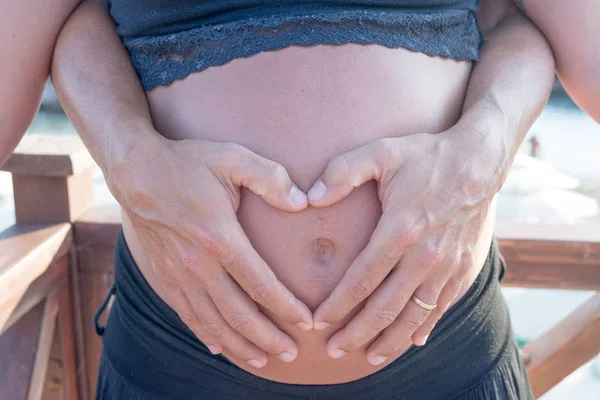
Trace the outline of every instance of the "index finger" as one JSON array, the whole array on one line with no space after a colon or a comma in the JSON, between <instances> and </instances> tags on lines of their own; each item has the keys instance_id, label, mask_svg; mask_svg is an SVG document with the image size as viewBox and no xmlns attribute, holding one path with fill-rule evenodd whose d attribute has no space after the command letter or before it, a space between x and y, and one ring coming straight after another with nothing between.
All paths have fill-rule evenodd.
<instances>
[{"instance_id":1,"label":"index finger","mask_svg":"<svg viewBox=\"0 0 600 400\"><path fill-rule=\"evenodd\" d=\"M399 261L406 249L413 241L412 229L404 227L399 218L384 214L381 218L367 245L348 269L342 279L328 298L316 310L314 318L314 326L316 330L322 330L331 324L339 322L376 289Z\"/></svg>"},{"instance_id":2,"label":"index finger","mask_svg":"<svg viewBox=\"0 0 600 400\"><path fill-rule=\"evenodd\" d=\"M271 269L255 250L237 221L235 224L229 224L229 236L226 240L226 247L219 252L219 260L221 264L241 287L254 301L267 309L286 322L294 324L304 330L310 330L313 326L312 314L307 306L293 295L278 279Z\"/></svg>"}]
</instances>

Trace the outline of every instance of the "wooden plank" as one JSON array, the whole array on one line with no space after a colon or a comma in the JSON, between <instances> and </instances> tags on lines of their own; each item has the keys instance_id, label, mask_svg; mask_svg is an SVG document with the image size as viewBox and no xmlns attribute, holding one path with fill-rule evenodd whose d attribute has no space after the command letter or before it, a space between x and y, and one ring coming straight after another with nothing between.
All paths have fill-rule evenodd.
<instances>
[{"instance_id":1,"label":"wooden plank","mask_svg":"<svg viewBox=\"0 0 600 400\"><path fill-rule=\"evenodd\" d=\"M91 243L105 246L114 247L117 235L121 227L121 208L118 206L108 206L104 207L96 207L85 214L75 222L74 226L75 234L77 238L78 245L85 246Z\"/></svg>"},{"instance_id":2,"label":"wooden plank","mask_svg":"<svg viewBox=\"0 0 600 400\"><path fill-rule=\"evenodd\" d=\"M72 222L88 211L93 207L93 188L92 169L87 169L77 174L64 177L51 177L20 175L13 175L13 185L16 222L21 223L47 223Z\"/></svg>"},{"instance_id":3,"label":"wooden plank","mask_svg":"<svg viewBox=\"0 0 600 400\"><path fill-rule=\"evenodd\" d=\"M523 352L528 361L527 369L536 398L542 395L582 365L600 353L600 293L598 293L576 309L547 332L524 347Z\"/></svg>"},{"instance_id":4,"label":"wooden plank","mask_svg":"<svg viewBox=\"0 0 600 400\"><path fill-rule=\"evenodd\" d=\"M42 395L41 400L71 400L65 394L65 389L63 385L63 363L61 357L61 350L60 335L57 330L55 330L45 379L44 389Z\"/></svg>"},{"instance_id":5,"label":"wooden plank","mask_svg":"<svg viewBox=\"0 0 600 400\"><path fill-rule=\"evenodd\" d=\"M48 177L64 177L77 174L94 166L94 161L85 147L79 137L43 134L31 134L23 137L16 149L1 169L17 175L41 176Z\"/></svg>"},{"instance_id":6,"label":"wooden plank","mask_svg":"<svg viewBox=\"0 0 600 400\"><path fill-rule=\"evenodd\" d=\"M94 327L91 323L94 314L104 299L109 288L113 282L113 257L116 238L121 226L120 208L111 206L93 209L74 224L74 238L77 250L77 270L79 305L78 310L79 320L86 321L82 325L81 340L78 340L80 352L86 356L80 362L80 370L85 370L86 378L80 377L80 381L87 385L87 391L82 391L82 398L93 399L96 387L101 349L101 339L95 332ZM106 311L101 318L100 324L106 323Z\"/></svg>"},{"instance_id":7,"label":"wooden plank","mask_svg":"<svg viewBox=\"0 0 600 400\"><path fill-rule=\"evenodd\" d=\"M40 400L45 386L47 368L49 363L57 318L60 305L61 289L57 288L48 297L44 305L44 310L41 328L37 345L33 370L29 387L27 400Z\"/></svg>"},{"instance_id":8,"label":"wooden plank","mask_svg":"<svg viewBox=\"0 0 600 400\"><path fill-rule=\"evenodd\" d=\"M61 356L60 360L62 365L62 383L61 387L64 392L62 399L71 400L79 400L78 375L76 370L77 360L73 307L72 309L71 288L69 285L65 285L62 291L60 309L58 317L58 331L60 338L60 342Z\"/></svg>"},{"instance_id":9,"label":"wooden plank","mask_svg":"<svg viewBox=\"0 0 600 400\"><path fill-rule=\"evenodd\" d=\"M591 223L571 224L532 224L509 222L498 222L495 228L495 233L499 240L500 249L507 263L508 269L503 284L507 286L586 290L600 290L600 225Z\"/></svg>"},{"instance_id":10,"label":"wooden plank","mask_svg":"<svg viewBox=\"0 0 600 400\"><path fill-rule=\"evenodd\" d=\"M600 290L600 243L585 242L542 241L520 240L499 240L500 250L506 261L508 267L507 272L502 285L509 286L563 289L590 290Z\"/></svg>"},{"instance_id":11,"label":"wooden plank","mask_svg":"<svg viewBox=\"0 0 600 400\"><path fill-rule=\"evenodd\" d=\"M59 260L53 261L46 271L31 284L19 302L3 327L0 328L0 335L32 308L40 302L55 288L62 286L68 279L69 254L62 256Z\"/></svg>"},{"instance_id":12,"label":"wooden plank","mask_svg":"<svg viewBox=\"0 0 600 400\"><path fill-rule=\"evenodd\" d=\"M47 271L50 265L68 252L72 246L71 228L68 223L52 225L29 225L17 224L0 233L0 332L17 307L23 300L25 294L34 281Z\"/></svg>"},{"instance_id":13,"label":"wooden plank","mask_svg":"<svg viewBox=\"0 0 600 400\"><path fill-rule=\"evenodd\" d=\"M105 272L84 270L80 272L80 279L81 291L84 301L82 305L83 317L83 321L90 321L84 325L85 352L87 372L88 394L90 399L94 398L94 394L96 389L102 343L101 337L97 335L94 326L91 322L96 311L104 299L114 279L112 272ZM99 321L101 325L105 324L109 309L108 307L101 317Z\"/></svg>"},{"instance_id":14,"label":"wooden plank","mask_svg":"<svg viewBox=\"0 0 600 400\"><path fill-rule=\"evenodd\" d=\"M76 352L76 367L78 390L79 398L82 400L92 399L94 397L89 397L89 385L87 371L85 340L85 325L91 324L89 320L84 320L83 313L83 305L81 299L80 278L78 256L77 251L70 252L70 272L71 294L70 298L73 315L74 341Z\"/></svg>"},{"instance_id":15,"label":"wooden plank","mask_svg":"<svg viewBox=\"0 0 600 400\"><path fill-rule=\"evenodd\" d=\"M3 334L0 337L0 352L1 356L0 369L0 392L3 398L13 400L23 400L27 398L29 385L33 371L35 356L41 329L44 309L44 303L40 303L24 316L19 321Z\"/></svg>"}]
</instances>

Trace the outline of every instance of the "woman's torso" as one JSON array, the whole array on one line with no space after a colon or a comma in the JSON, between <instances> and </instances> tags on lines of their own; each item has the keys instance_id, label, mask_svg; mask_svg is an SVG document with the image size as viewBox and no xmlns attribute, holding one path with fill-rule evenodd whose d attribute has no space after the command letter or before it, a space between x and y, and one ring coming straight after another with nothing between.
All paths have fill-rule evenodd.
<instances>
[{"instance_id":1,"label":"woman's torso","mask_svg":"<svg viewBox=\"0 0 600 400\"><path fill-rule=\"evenodd\" d=\"M197 138L241 144L261 155L282 164L301 189L306 191L320 175L329 161L335 156L379 138L401 136L419 132L438 133L452 126L458 119L471 68L471 63L432 57L402 49L388 49L377 45L365 46L350 44L342 46L293 47L273 52L267 52L194 74L169 86L158 87L148 93L154 124L160 133L171 139ZM313 310L329 295L353 260L365 246L382 213L374 182L359 187L347 198L332 206L322 209L311 208L298 213L286 213L270 207L259 197L243 189L238 215L240 221L252 244L286 286ZM333 361L326 353L326 340L340 327L334 326L322 332L304 332L273 320L297 342L299 355L294 363L286 364L271 356L265 368L249 372L272 380L290 383L337 383L351 381L370 374L386 365L375 368L367 364L364 350ZM142 251L129 220L124 214L124 231L133 256L146 279L161 298L168 302ZM475 252L475 265L461 293L461 297L478 274L489 249L493 216L491 211ZM244 362L230 357L241 368L248 369Z\"/></svg>"}]
</instances>

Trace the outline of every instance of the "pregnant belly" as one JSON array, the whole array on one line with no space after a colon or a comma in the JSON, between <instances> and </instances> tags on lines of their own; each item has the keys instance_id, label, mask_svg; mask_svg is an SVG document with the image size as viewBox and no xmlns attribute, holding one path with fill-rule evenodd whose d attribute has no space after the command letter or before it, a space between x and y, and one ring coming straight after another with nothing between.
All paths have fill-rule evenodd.
<instances>
[{"instance_id":1,"label":"pregnant belly","mask_svg":"<svg viewBox=\"0 0 600 400\"><path fill-rule=\"evenodd\" d=\"M166 87L158 87L148 93L155 126L160 133L173 140L192 138L238 143L265 157L281 163L301 190L308 190L331 159L340 154L379 138L407 135L419 132L440 132L449 127L458 119L471 68L470 63L430 57L403 49L393 50L377 46L344 45L286 49L236 60L224 66L193 74ZM243 190L238 217L252 244L286 286L299 298L314 310L332 291L354 259L368 242L381 214L375 183L370 182L357 189L343 201L324 209L311 208L298 213L287 213L274 209L249 191ZM273 356L265 368L250 372L273 380L291 383L340 383L365 376L377 370L366 362L364 350L335 361L328 357L325 350L326 341L337 328L333 327L323 332L306 332L287 328L274 319L298 344L299 356L295 362L286 365ZM144 257L126 216L124 222L125 231L132 253L144 275L159 295L164 296ZM490 239L488 234L479 244L479 266L483 263ZM246 369L246 363L232 358L233 362Z\"/></svg>"}]
</instances>

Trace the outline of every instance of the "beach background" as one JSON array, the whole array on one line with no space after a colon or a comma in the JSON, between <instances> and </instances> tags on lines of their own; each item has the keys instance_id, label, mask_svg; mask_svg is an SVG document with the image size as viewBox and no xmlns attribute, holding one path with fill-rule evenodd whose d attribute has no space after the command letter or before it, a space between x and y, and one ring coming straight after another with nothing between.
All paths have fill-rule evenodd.
<instances>
[{"instance_id":1,"label":"beach background","mask_svg":"<svg viewBox=\"0 0 600 400\"><path fill-rule=\"evenodd\" d=\"M535 223L583 223L590 229L600 230L600 125L585 114L566 96L557 84L549 103L531 129L499 195L497 216L498 220L514 220ZM558 290L503 288L509 305L516 335L522 343L538 336L591 296L593 292ZM571 374L571 375L541 398L543 400L591 400L600 398L600 356ZM75 136L76 133L57 103L52 88L48 85L40 111L29 128L27 133L55 134ZM14 209L10 174L0 171L0 231L14 223ZM100 168L94 168L94 200L97 205L116 204L105 183ZM534 136L539 144L536 158L531 157L531 140Z\"/></svg>"}]
</instances>

